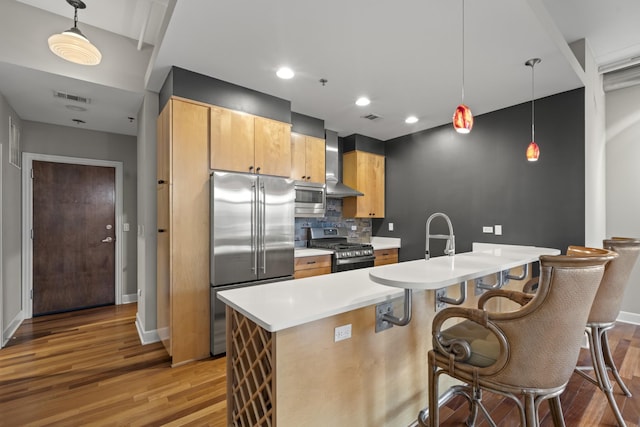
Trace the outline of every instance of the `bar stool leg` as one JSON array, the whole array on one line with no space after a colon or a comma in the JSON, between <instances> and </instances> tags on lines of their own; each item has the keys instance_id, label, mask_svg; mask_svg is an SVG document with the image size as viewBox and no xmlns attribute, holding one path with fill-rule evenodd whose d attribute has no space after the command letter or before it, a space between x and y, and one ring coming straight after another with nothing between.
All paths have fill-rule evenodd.
<instances>
[{"instance_id":1,"label":"bar stool leg","mask_svg":"<svg viewBox=\"0 0 640 427\"><path fill-rule=\"evenodd\" d=\"M599 386L606 396L610 406L614 414L619 425L623 427L627 427L618 407L613 394L613 388L608 376L603 347L606 346L608 350L608 344L603 344L603 339L606 335L601 327L592 326L591 329L593 347L592 352L593 364L595 373L598 380Z\"/></svg>"},{"instance_id":2,"label":"bar stool leg","mask_svg":"<svg viewBox=\"0 0 640 427\"><path fill-rule=\"evenodd\" d=\"M561 397L557 396L549 400L550 412L552 416L553 423L555 427L566 427L561 406L560 398Z\"/></svg>"},{"instance_id":3,"label":"bar stool leg","mask_svg":"<svg viewBox=\"0 0 640 427\"><path fill-rule=\"evenodd\" d=\"M631 393L621 378L612 357L608 340L607 331L608 330L604 329L601 334L602 346L604 351L604 355L607 366L611 371L616 381L625 395L625 396L629 397L633 397Z\"/></svg>"}]
</instances>

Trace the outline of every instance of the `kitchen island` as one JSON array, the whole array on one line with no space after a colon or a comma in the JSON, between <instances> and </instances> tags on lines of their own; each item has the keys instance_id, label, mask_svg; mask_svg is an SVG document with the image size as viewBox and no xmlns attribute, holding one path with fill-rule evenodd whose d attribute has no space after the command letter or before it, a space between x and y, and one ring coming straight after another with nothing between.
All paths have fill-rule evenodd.
<instances>
[{"instance_id":1,"label":"kitchen island","mask_svg":"<svg viewBox=\"0 0 640 427\"><path fill-rule=\"evenodd\" d=\"M218 297L227 304L227 380L228 424L250 426L406 426L416 420L419 410L426 406L426 355L431 346L431 321L435 312L434 289L465 281L469 291L464 306L475 306L474 279L531 263L543 254L557 254L558 250L532 247L480 244L470 253L350 271L321 276L221 292ZM396 326L376 333L376 305L392 301L395 313L402 312L403 287L419 289L413 292L412 321L405 327ZM512 280L509 286L520 288L528 276L519 281ZM452 286L448 295L455 298L458 287Z\"/></svg>"}]
</instances>

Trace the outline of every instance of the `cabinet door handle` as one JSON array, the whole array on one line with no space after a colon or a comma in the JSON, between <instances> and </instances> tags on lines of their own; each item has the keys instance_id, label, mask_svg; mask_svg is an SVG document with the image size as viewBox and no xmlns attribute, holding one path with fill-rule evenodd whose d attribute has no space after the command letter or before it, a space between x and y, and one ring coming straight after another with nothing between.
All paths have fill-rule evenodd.
<instances>
[{"instance_id":1,"label":"cabinet door handle","mask_svg":"<svg viewBox=\"0 0 640 427\"><path fill-rule=\"evenodd\" d=\"M317 262L315 261L307 261L307 264L314 264Z\"/></svg>"},{"instance_id":2,"label":"cabinet door handle","mask_svg":"<svg viewBox=\"0 0 640 427\"><path fill-rule=\"evenodd\" d=\"M256 173L258 173L259 175L261 168L262 167L257 167L256 169Z\"/></svg>"},{"instance_id":3,"label":"cabinet door handle","mask_svg":"<svg viewBox=\"0 0 640 427\"><path fill-rule=\"evenodd\" d=\"M158 180L158 184L164 184L167 182L164 180Z\"/></svg>"},{"instance_id":4,"label":"cabinet door handle","mask_svg":"<svg viewBox=\"0 0 640 427\"><path fill-rule=\"evenodd\" d=\"M250 172L253 171L254 167L255 166L249 166L249 170Z\"/></svg>"},{"instance_id":5,"label":"cabinet door handle","mask_svg":"<svg viewBox=\"0 0 640 427\"><path fill-rule=\"evenodd\" d=\"M166 229L158 229L158 232L161 233L162 233L166 232Z\"/></svg>"},{"instance_id":6,"label":"cabinet door handle","mask_svg":"<svg viewBox=\"0 0 640 427\"><path fill-rule=\"evenodd\" d=\"M302 176L302 180L305 180L307 177L306 176Z\"/></svg>"}]
</instances>

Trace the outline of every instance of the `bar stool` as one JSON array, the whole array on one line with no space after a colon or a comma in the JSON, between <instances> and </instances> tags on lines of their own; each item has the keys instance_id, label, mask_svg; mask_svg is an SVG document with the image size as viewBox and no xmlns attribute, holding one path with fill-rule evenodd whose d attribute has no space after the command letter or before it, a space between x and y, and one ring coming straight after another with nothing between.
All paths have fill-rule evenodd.
<instances>
[{"instance_id":1,"label":"bar stool","mask_svg":"<svg viewBox=\"0 0 640 427\"><path fill-rule=\"evenodd\" d=\"M464 382L464 386L456 386L456 393L465 396L470 402L470 414L467 424L474 426L479 409L483 412L490 424L495 426L482 402L482 390L488 390L510 398L516 402L520 411L521 425L526 426L539 426L538 408L541 401L548 399L555 426L564 426L559 396L564 390L574 369L589 311L605 271L605 264L618 256L615 252L602 249L582 248L582 254L540 256L540 279L536 295L528 295L518 291L492 290L482 295L478 302L478 309L457 307L446 308L435 315L432 325L433 349L428 352L428 365L429 401L428 426L439 426L438 389L439 376L444 374ZM493 297L509 298L523 306L517 310L503 313L484 311L484 304ZM466 319L444 330L445 321L453 318ZM423 410L418 418L420 425L426 425L426 414Z\"/></svg>"},{"instance_id":2,"label":"bar stool","mask_svg":"<svg viewBox=\"0 0 640 427\"><path fill-rule=\"evenodd\" d=\"M586 326L586 332L588 337L592 366L576 366L576 372L600 388L605 394L616 419L620 426L626 426L621 413L614 398L613 386L607 373L608 369L626 397L631 397L631 393L622 380L612 357L607 335L607 331L614 327L616 320L619 315L625 291L629 281L629 277L637 261L640 251L640 239L614 237L603 241L603 248L617 252L619 256L607 265L603 279L592 305ZM584 372L594 370L595 378Z\"/></svg>"}]
</instances>

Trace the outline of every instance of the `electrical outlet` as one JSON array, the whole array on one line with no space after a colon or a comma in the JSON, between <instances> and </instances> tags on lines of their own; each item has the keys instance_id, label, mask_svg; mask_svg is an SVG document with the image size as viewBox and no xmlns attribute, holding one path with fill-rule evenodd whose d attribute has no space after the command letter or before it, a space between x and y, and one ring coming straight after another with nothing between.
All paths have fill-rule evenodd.
<instances>
[{"instance_id":1,"label":"electrical outlet","mask_svg":"<svg viewBox=\"0 0 640 427\"><path fill-rule=\"evenodd\" d=\"M493 233L493 227L489 226L483 226L483 233Z\"/></svg>"},{"instance_id":2,"label":"electrical outlet","mask_svg":"<svg viewBox=\"0 0 640 427\"><path fill-rule=\"evenodd\" d=\"M340 326L335 328L334 335L334 342L336 342L344 340L351 338L352 327L351 323L346 325Z\"/></svg>"},{"instance_id":3,"label":"electrical outlet","mask_svg":"<svg viewBox=\"0 0 640 427\"><path fill-rule=\"evenodd\" d=\"M388 230L390 231L394 231L394 223L388 223Z\"/></svg>"},{"instance_id":4,"label":"electrical outlet","mask_svg":"<svg viewBox=\"0 0 640 427\"><path fill-rule=\"evenodd\" d=\"M130 227L129 223L123 223L123 231L126 232L130 231Z\"/></svg>"},{"instance_id":5,"label":"electrical outlet","mask_svg":"<svg viewBox=\"0 0 640 427\"><path fill-rule=\"evenodd\" d=\"M494 225L495 235L502 235L502 226L500 225Z\"/></svg>"},{"instance_id":6,"label":"electrical outlet","mask_svg":"<svg viewBox=\"0 0 640 427\"><path fill-rule=\"evenodd\" d=\"M351 228L352 231L357 231L357 227L356 225L352 225Z\"/></svg>"}]
</instances>

